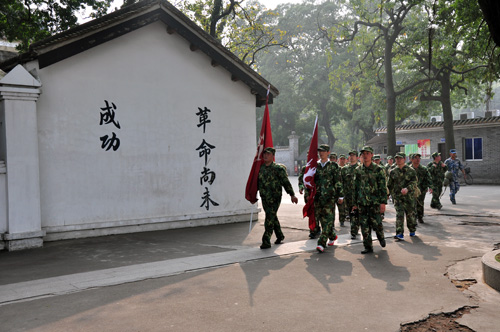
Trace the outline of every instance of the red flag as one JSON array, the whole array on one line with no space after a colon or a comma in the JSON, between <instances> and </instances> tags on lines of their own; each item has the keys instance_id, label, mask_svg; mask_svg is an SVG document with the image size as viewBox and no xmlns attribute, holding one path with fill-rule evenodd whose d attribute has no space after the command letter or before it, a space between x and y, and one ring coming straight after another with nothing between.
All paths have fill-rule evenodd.
<instances>
[{"instance_id":1,"label":"red flag","mask_svg":"<svg viewBox=\"0 0 500 332\"><path fill-rule=\"evenodd\" d=\"M261 130L258 143L257 150L246 186L245 198L253 204L257 202L257 198L256 198L258 189L257 187L258 181L258 177L261 165L263 162L262 156L263 154L263 150L268 147L273 147L272 135L269 115L268 100L268 94L266 100L264 116L263 117ZM268 93L269 95L269 88Z\"/></svg>"},{"instance_id":2,"label":"red flag","mask_svg":"<svg viewBox=\"0 0 500 332\"><path fill-rule=\"evenodd\" d=\"M316 191L316 186L314 180L314 178L316 171L318 156L318 129L317 116L316 119L307 159L307 163L303 179L305 187L309 190L310 196L309 196L306 204L303 209L303 217L309 217L309 227L312 232L316 228L316 223L314 212L314 198Z\"/></svg>"}]
</instances>

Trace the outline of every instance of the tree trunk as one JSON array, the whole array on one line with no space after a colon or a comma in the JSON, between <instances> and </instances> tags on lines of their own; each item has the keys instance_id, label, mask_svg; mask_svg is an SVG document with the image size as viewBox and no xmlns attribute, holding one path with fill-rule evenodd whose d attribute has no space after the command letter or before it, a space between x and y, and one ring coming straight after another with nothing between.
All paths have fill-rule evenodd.
<instances>
[{"instance_id":1,"label":"tree trunk","mask_svg":"<svg viewBox=\"0 0 500 332\"><path fill-rule=\"evenodd\" d=\"M320 107L321 117L320 123L323 127L324 128L328 138L328 145L333 152L333 148L336 141L336 138L331 128L330 122L330 118L328 113L327 104L328 100L324 99L321 103Z\"/></svg>"},{"instance_id":2,"label":"tree trunk","mask_svg":"<svg viewBox=\"0 0 500 332\"><path fill-rule=\"evenodd\" d=\"M385 73L384 86L386 94L387 104L387 135L388 155L395 155L396 151L396 132L395 128L396 106L396 94L394 88L394 84L392 68L392 47L394 43L392 36L385 36L385 44L384 67Z\"/></svg>"},{"instance_id":3,"label":"tree trunk","mask_svg":"<svg viewBox=\"0 0 500 332\"><path fill-rule=\"evenodd\" d=\"M444 125L445 137L445 142L447 151L455 148L454 132L453 125L453 116L451 102L451 83L450 79L451 73L448 69L441 72L438 78L441 85L441 92L440 101L442 106L443 112Z\"/></svg>"}]
</instances>

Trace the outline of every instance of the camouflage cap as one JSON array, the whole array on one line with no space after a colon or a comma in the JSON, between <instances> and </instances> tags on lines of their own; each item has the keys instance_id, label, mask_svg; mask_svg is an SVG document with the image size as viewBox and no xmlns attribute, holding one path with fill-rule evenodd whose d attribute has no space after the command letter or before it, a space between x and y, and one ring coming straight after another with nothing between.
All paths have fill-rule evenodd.
<instances>
[{"instance_id":1,"label":"camouflage cap","mask_svg":"<svg viewBox=\"0 0 500 332\"><path fill-rule=\"evenodd\" d=\"M263 152L266 153L266 152L271 153L274 155L275 153L275 149L272 147L268 147L264 149Z\"/></svg>"},{"instance_id":2,"label":"camouflage cap","mask_svg":"<svg viewBox=\"0 0 500 332\"><path fill-rule=\"evenodd\" d=\"M360 150L361 154L363 151L367 151L373 153L373 148L370 146L362 146L364 147Z\"/></svg>"},{"instance_id":3,"label":"camouflage cap","mask_svg":"<svg viewBox=\"0 0 500 332\"><path fill-rule=\"evenodd\" d=\"M434 152L434 154L433 152L431 156L434 158L436 158L436 157L441 155L442 154L438 152Z\"/></svg>"},{"instance_id":4,"label":"camouflage cap","mask_svg":"<svg viewBox=\"0 0 500 332\"><path fill-rule=\"evenodd\" d=\"M450 152L450 154L456 154L457 153L456 149L451 149Z\"/></svg>"},{"instance_id":5,"label":"camouflage cap","mask_svg":"<svg viewBox=\"0 0 500 332\"><path fill-rule=\"evenodd\" d=\"M330 153L329 157L335 157L336 159L337 155L337 154L333 152L331 153Z\"/></svg>"},{"instance_id":6,"label":"camouflage cap","mask_svg":"<svg viewBox=\"0 0 500 332\"><path fill-rule=\"evenodd\" d=\"M417 156L420 157L421 157L421 154L419 153L415 153L411 155L411 159L413 159L417 157Z\"/></svg>"},{"instance_id":7,"label":"camouflage cap","mask_svg":"<svg viewBox=\"0 0 500 332\"><path fill-rule=\"evenodd\" d=\"M406 158L406 157L405 153L401 152L397 152L395 155L395 158Z\"/></svg>"},{"instance_id":8,"label":"camouflage cap","mask_svg":"<svg viewBox=\"0 0 500 332\"><path fill-rule=\"evenodd\" d=\"M380 155L377 154L373 156L373 160L380 160L381 159Z\"/></svg>"},{"instance_id":9,"label":"camouflage cap","mask_svg":"<svg viewBox=\"0 0 500 332\"><path fill-rule=\"evenodd\" d=\"M322 144L318 147L318 151L328 151L326 152L330 151L330 147L326 144Z\"/></svg>"},{"instance_id":10,"label":"camouflage cap","mask_svg":"<svg viewBox=\"0 0 500 332\"><path fill-rule=\"evenodd\" d=\"M340 153L339 158L346 158L346 155L345 154L341 154Z\"/></svg>"},{"instance_id":11,"label":"camouflage cap","mask_svg":"<svg viewBox=\"0 0 500 332\"><path fill-rule=\"evenodd\" d=\"M348 153L349 155L353 155L358 156L358 151L357 150L353 150Z\"/></svg>"},{"instance_id":12,"label":"camouflage cap","mask_svg":"<svg viewBox=\"0 0 500 332\"><path fill-rule=\"evenodd\" d=\"M389 154L386 158L387 160L394 159L394 157L390 155Z\"/></svg>"}]
</instances>

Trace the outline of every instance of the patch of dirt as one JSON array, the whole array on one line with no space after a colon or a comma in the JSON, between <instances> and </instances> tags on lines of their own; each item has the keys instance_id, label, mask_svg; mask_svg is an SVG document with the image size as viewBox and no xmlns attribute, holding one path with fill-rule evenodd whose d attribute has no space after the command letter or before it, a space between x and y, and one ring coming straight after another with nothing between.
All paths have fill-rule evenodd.
<instances>
[{"instance_id":1,"label":"patch of dirt","mask_svg":"<svg viewBox=\"0 0 500 332\"><path fill-rule=\"evenodd\" d=\"M470 313L472 307L465 307L453 312L449 313L431 314L426 318L422 320L416 322L401 324L400 332L440 332L444 331L465 332L475 332L475 331L467 327L456 322L456 320L460 318L465 314Z\"/></svg>"},{"instance_id":2,"label":"patch of dirt","mask_svg":"<svg viewBox=\"0 0 500 332\"><path fill-rule=\"evenodd\" d=\"M451 280L451 281L460 291L466 290L471 286L477 283L477 280L473 279L468 279L466 280Z\"/></svg>"},{"instance_id":3,"label":"patch of dirt","mask_svg":"<svg viewBox=\"0 0 500 332\"><path fill-rule=\"evenodd\" d=\"M458 289L462 291L466 290L470 287L475 284L477 284L477 280L475 279L464 279L460 280L456 279L450 279L450 280ZM444 275L449 278L449 276L448 272L444 274Z\"/></svg>"}]
</instances>

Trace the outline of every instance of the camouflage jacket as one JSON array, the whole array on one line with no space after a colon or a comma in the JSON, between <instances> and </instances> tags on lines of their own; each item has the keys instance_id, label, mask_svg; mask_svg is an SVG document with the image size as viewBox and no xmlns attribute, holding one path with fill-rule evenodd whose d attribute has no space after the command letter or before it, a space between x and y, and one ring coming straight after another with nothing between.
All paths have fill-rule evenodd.
<instances>
[{"instance_id":1,"label":"camouflage jacket","mask_svg":"<svg viewBox=\"0 0 500 332\"><path fill-rule=\"evenodd\" d=\"M448 169L445 164L441 161L438 162L440 163L436 163L432 161L428 164L427 168L431 176L432 181L433 185L433 190L443 186L444 179L444 175L445 173Z\"/></svg>"},{"instance_id":2,"label":"camouflage jacket","mask_svg":"<svg viewBox=\"0 0 500 332\"><path fill-rule=\"evenodd\" d=\"M384 169L376 164L372 162L368 168L363 163L354 170L354 186L353 201L356 206L367 206L385 204L387 203L387 190Z\"/></svg>"},{"instance_id":3,"label":"camouflage jacket","mask_svg":"<svg viewBox=\"0 0 500 332\"><path fill-rule=\"evenodd\" d=\"M387 164L383 167L385 167L385 171L386 177L388 180L390 171L396 167L397 167L395 163L391 164L393 165Z\"/></svg>"},{"instance_id":4,"label":"camouflage jacket","mask_svg":"<svg viewBox=\"0 0 500 332\"><path fill-rule=\"evenodd\" d=\"M282 186L290 196L295 196L295 194L291 184L288 178L285 168L281 165L273 162L268 167L264 164L261 165L258 177L258 188L260 196L263 200L269 199L273 199L282 196Z\"/></svg>"},{"instance_id":5,"label":"camouflage jacket","mask_svg":"<svg viewBox=\"0 0 500 332\"><path fill-rule=\"evenodd\" d=\"M449 158L445 160L445 164L447 165L448 169L453 175L453 179L456 183L458 181L458 177L459 171L463 170L464 168L463 164L461 163L459 159L452 160L454 159L451 158Z\"/></svg>"},{"instance_id":6,"label":"camouflage jacket","mask_svg":"<svg viewBox=\"0 0 500 332\"><path fill-rule=\"evenodd\" d=\"M322 204L326 204L332 201L337 198L344 196L343 188L341 179L340 170L338 164L327 161L323 167L319 161L318 162L314 179L316 187L315 202Z\"/></svg>"},{"instance_id":7,"label":"camouflage jacket","mask_svg":"<svg viewBox=\"0 0 500 332\"><path fill-rule=\"evenodd\" d=\"M388 182L387 186L394 200L400 200L405 198L410 199L414 199L414 193L417 186L417 176L416 171L412 168L405 164L402 168L396 167L390 171ZM404 188L408 188L408 192L405 196L400 192Z\"/></svg>"},{"instance_id":8,"label":"camouflage jacket","mask_svg":"<svg viewBox=\"0 0 500 332\"><path fill-rule=\"evenodd\" d=\"M354 189L353 191L354 177L354 173L355 169L359 166L359 162L353 165L348 164L341 169L342 177L343 188L345 197L351 202L353 202L353 197Z\"/></svg>"},{"instance_id":9,"label":"camouflage jacket","mask_svg":"<svg viewBox=\"0 0 500 332\"><path fill-rule=\"evenodd\" d=\"M421 193L422 194L426 192L428 188L433 188L432 180L430 174L425 166L419 165L416 169L413 165L409 167L413 168L416 171L417 177L418 188L420 189Z\"/></svg>"}]
</instances>

